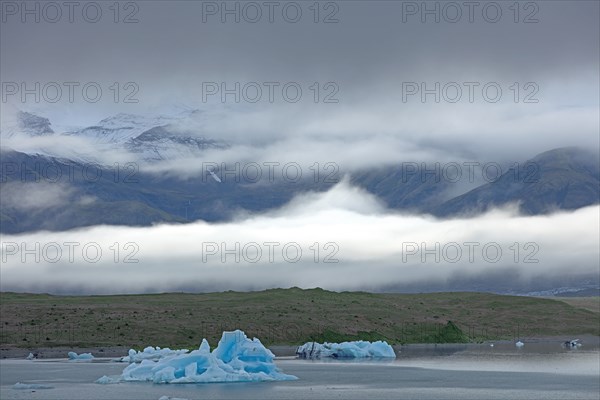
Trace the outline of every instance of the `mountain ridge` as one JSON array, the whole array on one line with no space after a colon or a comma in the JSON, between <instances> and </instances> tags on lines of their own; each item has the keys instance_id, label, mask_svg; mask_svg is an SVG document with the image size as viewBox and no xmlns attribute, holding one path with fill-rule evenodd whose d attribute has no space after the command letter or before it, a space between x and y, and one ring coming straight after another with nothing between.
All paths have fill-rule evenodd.
<instances>
[{"instance_id":1,"label":"mountain ridge","mask_svg":"<svg viewBox=\"0 0 600 400\"><path fill-rule=\"evenodd\" d=\"M77 161L23 153L2 149L0 155L3 165L1 183L0 233L19 233L44 229L54 231L101 224L136 226L147 226L157 223L184 223L199 220L210 222L228 221L240 213L264 212L284 206L298 194L309 192L322 192L331 189L337 182L315 182L308 178L298 182L276 181L266 184L241 180L224 180L218 183L208 175L184 179L178 179L168 175L137 171L133 174L96 165L92 168L87 164ZM545 151L533 175L528 172L521 174L510 169L496 180L479 186L463 194L446 199L451 184L428 179L412 178L405 181L398 168L379 169L351 174L350 183L376 196L391 210L432 215L441 218L470 217L500 207L515 203L519 204L521 213L527 215L543 215L559 210L571 210L600 203L600 181L596 158L584 150L572 148ZM43 208L52 218L47 217L34 210L21 209L19 197L24 198L33 183L57 186L64 202ZM59 170L66 171L59 182L50 182L46 173Z\"/></svg>"},{"instance_id":2,"label":"mountain ridge","mask_svg":"<svg viewBox=\"0 0 600 400\"><path fill-rule=\"evenodd\" d=\"M0 147L3 163L1 184L5 189L0 197L4 201L0 208L0 233L18 233L42 229L61 230L100 224L147 226L157 223L183 223L198 220L212 222L229 220L239 213L263 212L283 206L299 194L330 190L341 179L326 179L312 182L307 176L297 182L281 181L254 181L246 177L224 178L230 172L227 163L186 177L176 172L168 174L141 171L137 164L120 166L104 165L93 157L76 151L73 155L58 157L43 151L27 153L5 147ZM564 147L543 152L522 163L515 163L495 179L482 182L456 182L441 172L439 162L433 170L425 163L410 163L351 171L338 171L350 176L349 183L365 190L378 198L391 210L409 213L430 214L439 218L469 217L511 204L517 204L521 213L527 215L547 214L559 210L571 210L600 203L600 155L587 149ZM103 119L96 125L65 133L53 132L49 119L18 110L16 119L1 134L10 137L21 134L30 137L59 135L86 138L107 151L123 151L147 161L145 166L153 166L153 162L202 159L203 152L227 150L232 145L222 140L209 138L191 130L188 119L204 111L187 108L168 116L151 117L122 113ZM33 176L47 184L58 183L63 203L56 205L40 204L52 217L43 219L35 210L23 210L23 200ZM68 178L56 183L41 175L57 169L66 171Z\"/></svg>"}]
</instances>

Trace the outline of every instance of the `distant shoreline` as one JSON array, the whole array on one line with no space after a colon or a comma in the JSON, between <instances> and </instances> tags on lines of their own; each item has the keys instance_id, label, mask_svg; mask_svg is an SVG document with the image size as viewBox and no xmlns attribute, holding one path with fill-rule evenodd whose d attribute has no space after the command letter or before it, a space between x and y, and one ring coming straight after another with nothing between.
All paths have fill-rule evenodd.
<instances>
[{"instance_id":1,"label":"distant shoreline","mask_svg":"<svg viewBox=\"0 0 600 400\"><path fill-rule=\"evenodd\" d=\"M102 346L96 347L70 347L60 346L58 347L45 347L29 348L7 347L0 348L0 360L5 359L25 359L29 353L38 354L37 359L67 359L67 352L72 351L79 353L91 353L97 358L117 358L126 356L130 347L109 346L107 347ZM414 343L402 345L392 345L397 354L408 351L435 349L454 349L475 348L493 343L496 344L510 344L514 342L510 340L492 340L479 343ZM559 344L572 339L576 336L546 336L548 337L522 338L521 340L526 343L538 343ZM276 357L284 357L295 356L296 345L269 345L268 348L274 353ZM585 347L600 347L600 336L585 334L575 337L580 339Z\"/></svg>"}]
</instances>

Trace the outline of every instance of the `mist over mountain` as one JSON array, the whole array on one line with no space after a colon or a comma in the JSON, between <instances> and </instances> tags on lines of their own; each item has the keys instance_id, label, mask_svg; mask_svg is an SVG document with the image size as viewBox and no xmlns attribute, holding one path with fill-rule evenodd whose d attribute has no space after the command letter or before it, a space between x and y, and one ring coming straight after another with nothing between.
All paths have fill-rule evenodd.
<instances>
[{"instance_id":1,"label":"mist over mountain","mask_svg":"<svg viewBox=\"0 0 600 400\"><path fill-rule=\"evenodd\" d=\"M328 191L346 176L351 184L374 195L392 212L431 214L438 217L475 216L493 208L516 204L523 215L547 214L560 210L572 210L600 203L600 168L597 153L576 147L553 149L526 160L515 160L504 164L504 172L492 181L472 178L482 171L464 169L465 163L452 165L436 162L401 162L397 165L348 171L333 169L329 173L307 174L298 179L286 179L280 176L254 178L251 173L232 162L224 163L203 162L208 151L212 151L212 160L218 159L215 155L230 149L232 144L222 140L206 138L191 131L181 134L180 122L200 111L184 111L175 117L160 116L152 118L121 114L103 120L97 125L62 134L52 131L49 120L29 113L18 112L18 130L3 130L2 134L12 138L19 135L29 137L56 136L58 140L76 137L132 156L132 162L112 164L96 162L94 156L82 152L72 159L41 152L25 153L2 147L1 233L15 233L42 230L57 231L95 225L149 226L158 223L184 223L197 220L212 221L228 221L240 215L265 212L282 207L299 194ZM182 174L149 168L153 163L166 161L189 165L189 173ZM39 201L31 205L23 199L30 197L32 188L40 189ZM201 164L201 169L194 165L194 160Z\"/></svg>"},{"instance_id":2,"label":"mist over mountain","mask_svg":"<svg viewBox=\"0 0 600 400\"><path fill-rule=\"evenodd\" d=\"M10 118L9 121L3 121L2 126L2 135L8 138L12 137L16 135L23 134L30 136L41 136L54 134L54 130L51 128L51 124L49 119L28 112L18 111L16 114L16 118Z\"/></svg>"},{"instance_id":3,"label":"mist over mountain","mask_svg":"<svg viewBox=\"0 0 600 400\"><path fill-rule=\"evenodd\" d=\"M557 210L572 210L600 202L600 166L597 155L593 152L577 148L561 148L548 151L538 155L518 166L509 170L493 182L488 183L447 201L434 208L433 213L439 216L445 216L480 213L501 205L513 202L518 204L522 213L532 215L548 213Z\"/></svg>"},{"instance_id":4,"label":"mist over mountain","mask_svg":"<svg viewBox=\"0 0 600 400\"><path fill-rule=\"evenodd\" d=\"M222 140L216 140L194 135L180 130L176 125L200 112L196 110L183 110L172 116L163 116L151 117L122 113L103 119L94 125L66 132L55 132L50 126L50 120L31 113L18 111L12 124L3 123L2 135L8 145L19 145L30 140L37 145L34 151L28 150L29 153L43 154L53 157L61 156L84 162L107 162L98 156L98 152L113 152L131 156L130 162L149 162L198 156L205 149L224 149L229 146ZM67 146L83 142L89 145L87 149L80 149L76 157L57 153L56 145L62 143ZM38 142L34 140L43 135L45 140Z\"/></svg>"}]
</instances>

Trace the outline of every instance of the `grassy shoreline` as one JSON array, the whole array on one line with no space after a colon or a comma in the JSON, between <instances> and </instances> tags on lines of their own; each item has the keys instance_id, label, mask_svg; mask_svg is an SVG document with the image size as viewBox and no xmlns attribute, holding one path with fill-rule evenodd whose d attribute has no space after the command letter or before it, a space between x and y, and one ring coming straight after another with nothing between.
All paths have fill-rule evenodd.
<instances>
[{"instance_id":1,"label":"grassy shoreline","mask_svg":"<svg viewBox=\"0 0 600 400\"><path fill-rule=\"evenodd\" d=\"M43 294L0 293L0 348L51 348L56 347L89 348L113 347L124 348L138 348L149 345L176 348L195 348L203 337L216 344L223 330L242 329L250 336L256 336L267 345L296 345L307 341L386 340L392 344L425 343L481 342L488 340L512 340L516 338L588 335L600 336L599 315L587 302L582 305L552 299L465 292L414 294L378 294L362 292L331 292L316 288L307 290L293 288L250 292L231 292L196 294L174 293L139 295L89 296L55 296Z\"/></svg>"},{"instance_id":2,"label":"grassy shoreline","mask_svg":"<svg viewBox=\"0 0 600 400\"><path fill-rule=\"evenodd\" d=\"M78 353L92 353L96 359L108 359L113 360L127 355L129 347L103 347L34 347L30 348L14 347L0 347L0 360L5 359L24 360L30 352L36 355L38 359L67 359L67 353L71 351ZM452 351L461 351L471 349L477 349L483 347L487 349L490 343L494 343L498 349L498 345L507 345L512 349L515 343L511 340L491 340L487 342L477 343L414 343L401 345L397 344L392 345L397 355L404 357L416 354L423 354L423 351L444 349ZM553 336L549 337L539 337L523 339L528 348L533 344L550 344L558 348L567 340L571 340L574 336ZM266 346L279 358L295 357L297 346L293 345L274 345ZM588 335L577 335L586 348L600 348L600 336ZM213 349L218 343L210 343ZM135 350L142 350L140 347ZM188 349L194 350L196 347Z\"/></svg>"}]
</instances>

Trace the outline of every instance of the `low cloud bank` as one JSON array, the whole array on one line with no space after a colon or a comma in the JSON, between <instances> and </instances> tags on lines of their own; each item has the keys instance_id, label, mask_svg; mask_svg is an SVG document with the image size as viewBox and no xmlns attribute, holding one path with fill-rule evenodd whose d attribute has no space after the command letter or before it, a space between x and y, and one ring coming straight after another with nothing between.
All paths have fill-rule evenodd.
<instances>
[{"instance_id":1,"label":"low cloud bank","mask_svg":"<svg viewBox=\"0 0 600 400\"><path fill-rule=\"evenodd\" d=\"M446 287L453 282L463 282L489 275L493 289L493 276L511 276L516 287L532 281L567 282L574 276L593 277L598 275L600 206L542 216L520 216L514 207L496 210L471 219L438 220L432 217L401 214L388 211L371 195L343 181L328 192L299 196L283 208L264 214L247 216L228 223L214 224L199 222L183 225L159 225L149 228L102 226L63 232L43 232L19 235L1 235L2 269L1 290L64 293L130 293L183 290L192 291L255 290L276 287L321 287L333 290L381 290L397 288L407 290L431 287ZM501 280L504 288L511 282Z\"/></svg>"}]
</instances>

